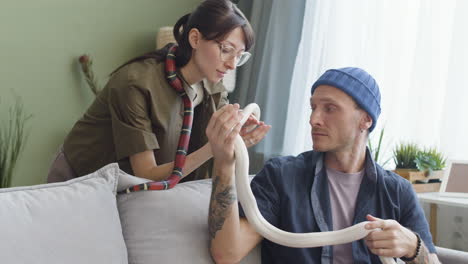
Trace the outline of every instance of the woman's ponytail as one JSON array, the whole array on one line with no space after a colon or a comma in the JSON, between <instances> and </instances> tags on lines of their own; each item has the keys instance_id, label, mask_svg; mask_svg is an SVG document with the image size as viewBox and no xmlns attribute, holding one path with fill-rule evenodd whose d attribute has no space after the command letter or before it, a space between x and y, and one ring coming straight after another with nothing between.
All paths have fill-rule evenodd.
<instances>
[{"instance_id":1,"label":"woman's ponytail","mask_svg":"<svg viewBox=\"0 0 468 264\"><path fill-rule=\"evenodd\" d=\"M178 44L179 44L182 39L181 39L187 29L187 23L189 19L190 15L190 13L181 17L176 23L173 28L173 33L174 37Z\"/></svg>"},{"instance_id":2,"label":"woman's ponytail","mask_svg":"<svg viewBox=\"0 0 468 264\"><path fill-rule=\"evenodd\" d=\"M176 56L175 63L176 61L176 67L182 67L188 63L192 55L192 49L188 38L189 32L192 26L189 22L191 15L190 13L181 17L176 23L173 29L173 34L179 48L177 50L175 54Z\"/></svg>"}]
</instances>

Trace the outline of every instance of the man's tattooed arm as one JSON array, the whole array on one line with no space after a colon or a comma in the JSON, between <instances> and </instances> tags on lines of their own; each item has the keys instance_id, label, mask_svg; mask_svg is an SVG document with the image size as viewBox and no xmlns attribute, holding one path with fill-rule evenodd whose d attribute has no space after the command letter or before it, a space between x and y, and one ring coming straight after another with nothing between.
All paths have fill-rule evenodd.
<instances>
[{"instance_id":1,"label":"man's tattooed arm","mask_svg":"<svg viewBox=\"0 0 468 264\"><path fill-rule=\"evenodd\" d=\"M212 191L209 208L209 217L208 221L210 237L210 240L214 239L217 232L222 229L225 221L231 210L231 205L237 201L236 191L233 185L221 183L219 177L215 177L212 187Z\"/></svg>"}]
</instances>

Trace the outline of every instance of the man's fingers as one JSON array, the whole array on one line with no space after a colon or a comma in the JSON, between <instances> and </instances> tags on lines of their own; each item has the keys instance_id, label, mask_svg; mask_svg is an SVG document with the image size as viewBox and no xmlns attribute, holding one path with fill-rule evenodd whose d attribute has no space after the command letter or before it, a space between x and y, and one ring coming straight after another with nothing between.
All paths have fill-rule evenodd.
<instances>
[{"instance_id":1,"label":"man's fingers","mask_svg":"<svg viewBox=\"0 0 468 264\"><path fill-rule=\"evenodd\" d=\"M367 217L366 218L370 221L374 221L383 220L381 219L376 217L369 214L365 216Z\"/></svg>"},{"instance_id":2,"label":"man's fingers","mask_svg":"<svg viewBox=\"0 0 468 264\"><path fill-rule=\"evenodd\" d=\"M385 221L374 221L376 222L372 222L365 225L365 228L369 230L378 229L378 228L381 229L385 229L386 223L385 225Z\"/></svg>"},{"instance_id":3,"label":"man's fingers","mask_svg":"<svg viewBox=\"0 0 468 264\"><path fill-rule=\"evenodd\" d=\"M375 217L371 215L367 215L367 219L372 222L370 222L367 224L365 226L366 229L370 230L379 228L384 230L393 228L398 227L399 224L396 221L392 220L385 220Z\"/></svg>"},{"instance_id":4,"label":"man's fingers","mask_svg":"<svg viewBox=\"0 0 468 264\"><path fill-rule=\"evenodd\" d=\"M398 231L396 230L389 230L385 231L380 229L376 229L368 234L365 239L367 241L371 241L390 240L395 240L398 236Z\"/></svg>"},{"instance_id":5,"label":"man's fingers","mask_svg":"<svg viewBox=\"0 0 468 264\"><path fill-rule=\"evenodd\" d=\"M385 248L369 248L372 253L379 256L388 257L393 257L395 255L394 250Z\"/></svg>"},{"instance_id":6,"label":"man's fingers","mask_svg":"<svg viewBox=\"0 0 468 264\"><path fill-rule=\"evenodd\" d=\"M398 246L395 241L396 240L365 240L366 245L370 248L376 248L391 249L395 248Z\"/></svg>"},{"instance_id":7,"label":"man's fingers","mask_svg":"<svg viewBox=\"0 0 468 264\"><path fill-rule=\"evenodd\" d=\"M390 257L400 257L404 255L405 255L405 250L401 247L401 243L399 243L395 240L388 240L370 241L366 240L365 242L370 251L374 254L379 256Z\"/></svg>"}]
</instances>

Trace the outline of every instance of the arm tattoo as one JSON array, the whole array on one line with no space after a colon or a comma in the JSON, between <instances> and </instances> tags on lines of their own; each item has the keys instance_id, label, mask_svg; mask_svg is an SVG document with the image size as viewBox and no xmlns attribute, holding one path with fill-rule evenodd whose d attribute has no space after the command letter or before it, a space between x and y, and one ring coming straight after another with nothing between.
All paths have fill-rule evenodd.
<instances>
[{"instance_id":1,"label":"arm tattoo","mask_svg":"<svg viewBox=\"0 0 468 264\"><path fill-rule=\"evenodd\" d=\"M436 264L441 263L433 256L432 256L425 244L424 241L421 241L421 246L419 254L413 261L406 263L413 264Z\"/></svg>"},{"instance_id":2,"label":"arm tattoo","mask_svg":"<svg viewBox=\"0 0 468 264\"><path fill-rule=\"evenodd\" d=\"M228 216L229 212L230 205L234 203L237 199L235 191L235 188L231 185L220 184L219 177L215 177L213 184L209 209L209 217L208 221L210 237L211 241L216 236L217 231L221 230L227 216Z\"/></svg>"}]
</instances>

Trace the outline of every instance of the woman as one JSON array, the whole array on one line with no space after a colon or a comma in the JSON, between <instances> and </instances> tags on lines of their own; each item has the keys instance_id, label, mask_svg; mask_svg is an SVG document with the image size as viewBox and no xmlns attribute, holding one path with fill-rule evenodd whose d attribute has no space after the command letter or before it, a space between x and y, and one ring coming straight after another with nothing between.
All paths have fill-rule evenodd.
<instances>
[{"instance_id":1,"label":"woman","mask_svg":"<svg viewBox=\"0 0 468 264\"><path fill-rule=\"evenodd\" d=\"M65 140L62 151L58 155L49 172L48 182L62 181L88 174L110 163L118 162L121 169L130 174L156 181L164 180L173 173L175 155L186 157L181 176L188 180L200 179L209 177L210 165L205 163L213 156L204 131L213 113L227 104L227 93L221 81L227 72L244 63L250 55L247 51L254 43L254 33L248 21L239 9L228 0L206 0L199 5L194 12L181 17L174 27L174 36L178 45L169 44L160 50L132 59L113 72L109 81L82 118L76 123ZM242 135L248 147L254 145L265 136L270 127L250 117L247 125L258 125L257 129ZM188 138L190 143L188 149L180 146L188 143Z\"/></svg>"}]
</instances>

